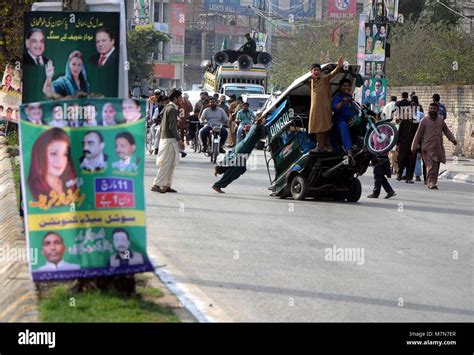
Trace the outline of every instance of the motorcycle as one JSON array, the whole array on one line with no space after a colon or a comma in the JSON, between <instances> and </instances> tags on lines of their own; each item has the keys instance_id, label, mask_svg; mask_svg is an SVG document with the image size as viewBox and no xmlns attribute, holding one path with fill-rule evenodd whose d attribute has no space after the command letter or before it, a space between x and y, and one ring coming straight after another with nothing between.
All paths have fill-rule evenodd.
<instances>
[{"instance_id":1,"label":"motorcycle","mask_svg":"<svg viewBox=\"0 0 474 355\"><path fill-rule=\"evenodd\" d=\"M223 126L222 125L218 126L214 125L214 126L207 125L212 128L209 135L208 134L207 151L205 152L207 156L211 158L211 163L216 163L220 150L221 130Z\"/></svg>"},{"instance_id":2,"label":"motorcycle","mask_svg":"<svg viewBox=\"0 0 474 355\"><path fill-rule=\"evenodd\" d=\"M398 140L398 131L395 125L391 122L393 118L379 121L376 120L377 114L369 109L370 104L361 105L351 99L351 104L352 106L358 114L349 123L350 130L359 129L359 133L363 136L363 145L367 150L370 153L376 156L386 154L393 149ZM362 134L365 129L366 131L365 135Z\"/></svg>"},{"instance_id":3,"label":"motorcycle","mask_svg":"<svg viewBox=\"0 0 474 355\"><path fill-rule=\"evenodd\" d=\"M154 151L155 153L158 151L160 135L160 128L161 126L159 122L147 121L146 142L146 148L147 152L151 155Z\"/></svg>"},{"instance_id":4,"label":"motorcycle","mask_svg":"<svg viewBox=\"0 0 474 355\"><path fill-rule=\"evenodd\" d=\"M189 121L190 127L194 125L194 135L191 141L191 147L194 151L195 152L201 152L202 146L201 148L201 144L199 138L200 122L198 121Z\"/></svg>"},{"instance_id":5,"label":"motorcycle","mask_svg":"<svg viewBox=\"0 0 474 355\"><path fill-rule=\"evenodd\" d=\"M241 134L240 140L238 139L239 142L245 139L246 136L250 130L251 126L252 125L244 125L244 127ZM236 121L238 128L240 125L240 121Z\"/></svg>"}]
</instances>

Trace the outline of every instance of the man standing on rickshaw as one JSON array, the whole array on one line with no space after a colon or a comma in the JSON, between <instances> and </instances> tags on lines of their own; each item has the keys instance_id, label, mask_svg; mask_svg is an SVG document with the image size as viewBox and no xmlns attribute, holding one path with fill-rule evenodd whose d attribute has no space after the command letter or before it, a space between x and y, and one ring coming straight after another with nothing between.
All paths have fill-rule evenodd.
<instances>
[{"instance_id":1,"label":"man standing on rickshaw","mask_svg":"<svg viewBox=\"0 0 474 355\"><path fill-rule=\"evenodd\" d=\"M332 147L330 141L330 133L332 121L331 98L331 88L330 81L342 68L344 59L341 56L338 61L337 66L330 74L322 76L321 66L318 64L312 64L311 69L312 76L311 79L311 100L309 116L308 129L308 134L316 134L317 146L314 152L332 152Z\"/></svg>"}]
</instances>

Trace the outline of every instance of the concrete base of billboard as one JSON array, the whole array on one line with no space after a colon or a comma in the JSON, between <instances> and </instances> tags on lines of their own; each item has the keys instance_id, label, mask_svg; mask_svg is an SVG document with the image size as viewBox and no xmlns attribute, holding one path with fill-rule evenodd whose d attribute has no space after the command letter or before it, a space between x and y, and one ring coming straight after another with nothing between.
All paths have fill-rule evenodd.
<instances>
[{"instance_id":1,"label":"concrete base of billboard","mask_svg":"<svg viewBox=\"0 0 474 355\"><path fill-rule=\"evenodd\" d=\"M30 277L28 266L28 261L26 255L27 245L25 236L23 230L23 223L21 218L18 213L15 188L10 158L7 149L4 136L0 138L0 251L0 322L38 322L37 298L34 285Z\"/></svg>"}]
</instances>

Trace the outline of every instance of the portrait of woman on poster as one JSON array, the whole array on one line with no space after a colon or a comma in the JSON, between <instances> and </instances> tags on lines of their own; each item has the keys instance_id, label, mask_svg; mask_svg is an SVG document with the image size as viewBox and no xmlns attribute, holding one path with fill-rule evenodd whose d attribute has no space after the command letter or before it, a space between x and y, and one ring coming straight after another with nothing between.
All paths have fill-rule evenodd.
<instances>
[{"instance_id":1,"label":"portrait of woman on poster","mask_svg":"<svg viewBox=\"0 0 474 355\"><path fill-rule=\"evenodd\" d=\"M53 81L52 79L54 75L55 68L52 59L45 65L46 79L43 88L44 94L48 97L63 96L61 97L70 96L74 96L78 92L90 93L90 87L88 82L85 68L83 54L79 51L75 50L70 53L67 61L65 71L65 75L59 77Z\"/></svg>"},{"instance_id":2,"label":"portrait of woman on poster","mask_svg":"<svg viewBox=\"0 0 474 355\"><path fill-rule=\"evenodd\" d=\"M49 196L50 192L54 191L59 194L67 193L68 188L75 192L77 185L77 176L72 157L70 147L70 139L66 132L60 128L54 127L42 133L35 142L32 148L31 155L31 164L28 177L28 185L31 193L34 200L38 200L40 195L44 195Z\"/></svg>"},{"instance_id":3,"label":"portrait of woman on poster","mask_svg":"<svg viewBox=\"0 0 474 355\"><path fill-rule=\"evenodd\" d=\"M383 46L383 42L381 39L377 39L375 42L373 52L374 55L385 55L385 50Z\"/></svg>"}]
</instances>

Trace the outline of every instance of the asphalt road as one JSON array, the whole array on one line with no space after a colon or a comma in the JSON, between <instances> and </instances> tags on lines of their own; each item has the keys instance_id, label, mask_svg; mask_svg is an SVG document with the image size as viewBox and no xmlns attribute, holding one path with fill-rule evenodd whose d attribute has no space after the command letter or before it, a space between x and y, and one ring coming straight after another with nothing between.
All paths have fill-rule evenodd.
<instances>
[{"instance_id":1,"label":"asphalt road","mask_svg":"<svg viewBox=\"0 0 474 355\"><path fill-rule=\"evenodd\" d=\"M421 182L412 185L390 180L398 195L390 200L365 198L371 192L373 179L371 168L362 178L363 196L357 204L314 200L300 201L274 199L268 195L269 181L262 152L258 151L256 170L250 170L226 189L226 194L218 194L210 188L214 181L213 166L203 155L190 153L177 168L173 186L179 194L147 192L148 247L152 257L176 282L175 286L203 316L200 320L222 321L381 322L462 322L474 320L472 242L474 233L474 185L440 181L438 191L428 190ZM149 191L156 171L155 158L148 155L146 162L145 190ZM355 254L342 255L346 250L337 248L354 248Z\"/></svg>"}]
</instances>

